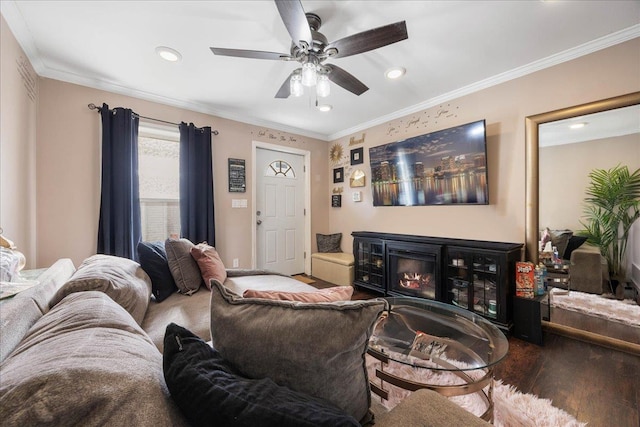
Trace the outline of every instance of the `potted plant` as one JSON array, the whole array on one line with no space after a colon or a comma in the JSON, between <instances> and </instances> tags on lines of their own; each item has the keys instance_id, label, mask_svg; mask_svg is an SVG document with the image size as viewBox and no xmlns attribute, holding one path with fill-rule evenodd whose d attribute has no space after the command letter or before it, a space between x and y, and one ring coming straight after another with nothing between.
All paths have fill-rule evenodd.
<instances>
[{"instance_id":1,"label":"potted plant","mask_svg":"<svg viewBox=\"0 0 640 427\"><path fill-rule=\"evenodd\" d=\"M640 168L630 174L628 167L619 165L608 170L596 169L589 173L590 183L587 188L586 192L584 216L585 221L579 221L586 228L579 233L587 238L588 242L598 247L601 253L607 262L612 283L612 289L619 298L624 294L624 285L617 290L614 285L625 283L627 279L626 271L626 251L629 232L632 225L640 216Z\"/></svg>"}]
</instances>

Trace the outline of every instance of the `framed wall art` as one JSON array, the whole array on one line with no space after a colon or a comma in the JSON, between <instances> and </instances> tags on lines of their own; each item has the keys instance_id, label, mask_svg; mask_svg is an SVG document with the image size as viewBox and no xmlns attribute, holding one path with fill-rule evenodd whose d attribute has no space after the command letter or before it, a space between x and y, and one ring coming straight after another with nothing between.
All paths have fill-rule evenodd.
<instances>
[{"instance_id":1,"label":"framed wall art","mask_svg":"<svg viewBox=\"0 0 640 427\"><path fill-rule=\"evenodd\" d=\"M333 183L340 183L344 182L344 167L339 167L341 168L337 168L333 169Z\"/></svg>"},{"instance_id":2,"label":"framed wall art","mask_svg":"<svg viewBox=\"0 0 640 427\"><path fill-rule=\"evenodd\" d=\"M363 147L359 147L361 148L352 149L350 152L350 164L353 165L361 164L364 162L363 157Z\"/></svg>"}]
</instances>

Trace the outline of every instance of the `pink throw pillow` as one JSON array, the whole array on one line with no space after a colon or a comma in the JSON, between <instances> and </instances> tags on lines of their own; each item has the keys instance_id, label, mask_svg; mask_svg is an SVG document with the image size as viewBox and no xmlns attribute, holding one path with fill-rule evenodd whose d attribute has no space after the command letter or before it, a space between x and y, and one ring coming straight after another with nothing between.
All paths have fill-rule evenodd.
<instances>
[{"instance_id":1,"label":"pink throw pillow","mask_svg":"<svg viewBox=\"0 0 640 427\"><path fill-rule=\"evenodd\" d=\"M190 251L191 255L196 261L201 272L201 274L208 289L211 290L211 286L210 279L217 279L222 285L227 277L226 269L216 249L205 242L202 242L192 247Z\"/></svg>"},{"instance_id":2,"label":"pink throw pillow","mask_svg":"<svg viewBox=\"0 0 640 427\"><path fill-rule=\"evenodd\" d=\"M325 302L348 301L352 298L353 290L352 286L337 286L335 287L320 289L314 292L295 292L273 291L245 290L243 294L243 298L259 298L275 300L280 300L295 301L311 303Z\"/></svg>"}]
</instances>

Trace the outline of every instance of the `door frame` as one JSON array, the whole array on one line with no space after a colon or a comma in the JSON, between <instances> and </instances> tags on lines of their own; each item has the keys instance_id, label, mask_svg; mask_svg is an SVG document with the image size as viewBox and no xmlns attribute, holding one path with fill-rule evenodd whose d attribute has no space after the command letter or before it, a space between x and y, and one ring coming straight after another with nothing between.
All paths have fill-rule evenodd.
<instances>
[{"instance_id":1,"label":"door frame","mask_svg":"<svg viewBox=\"0 0 640 427\"><path fill-rule=\"evenodd\" d=\"M257 227L255 226L257 221L256 207L257 181L256 158L258 149L262 149L303 156L304 168L305 168L304 179L304 207L305 211L304 222L304 273L310 276L311 272L311 211L310 207L311 201L310 157L311 155L310 151L296 148L282 146L254 140L252 143L252 175L251 179L252 201L251 223L252 231L252 261L251 265L254 270L257 266Z\"/></svg>"}]
</instances>

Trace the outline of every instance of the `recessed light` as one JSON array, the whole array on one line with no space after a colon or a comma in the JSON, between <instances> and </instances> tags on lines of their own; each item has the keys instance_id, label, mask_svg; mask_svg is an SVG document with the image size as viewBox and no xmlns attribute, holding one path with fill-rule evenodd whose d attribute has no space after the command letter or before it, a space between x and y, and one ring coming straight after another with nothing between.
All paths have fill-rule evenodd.
<instances>
[{"instance_id":1,"label":"recessed light","mask_svg":"<svg viewBox=\"0 0 640 427\"><path fill-rule=\"evenodd\" d=\"M401 77L406 73L406 69L402 67L393 67L386 71L385 74L386 78L391 79L396 79Z\"/></svg>"},{"instance_id":2,"label":"recessed light","mask_svg":"<svg viewBox=\"0 0 640 427\"><path fill-rule=\"evenodd\" d=\"M579 122L581 123L575 123L570 125L569 128L572 129L579 129L587 125L587 123L583 122Z\"/></svg>"},{"instance_id":3,"label":"recessed light","mask_svg":"<svg viewBox=\"0 0 640 427\"><path fill-rule=\"evenodd\" d=\"M327 112L333 109L332 105L326 104L322 104L324 105L319 105L318 104L317 109L322 112Z\"/></svg>"},{"instance_id":4,"label":"recessed light","mask_svg":"<svg viewBox=\"0 0 640 427\"><path fill-rule=\"evenodd\" d=\"M162 46L158 46L155 50L158 55L162 58L170 62L176 62L180 61L182 57L180 53L174 49L168 47Z\"/></svg>"}]
</instances>

